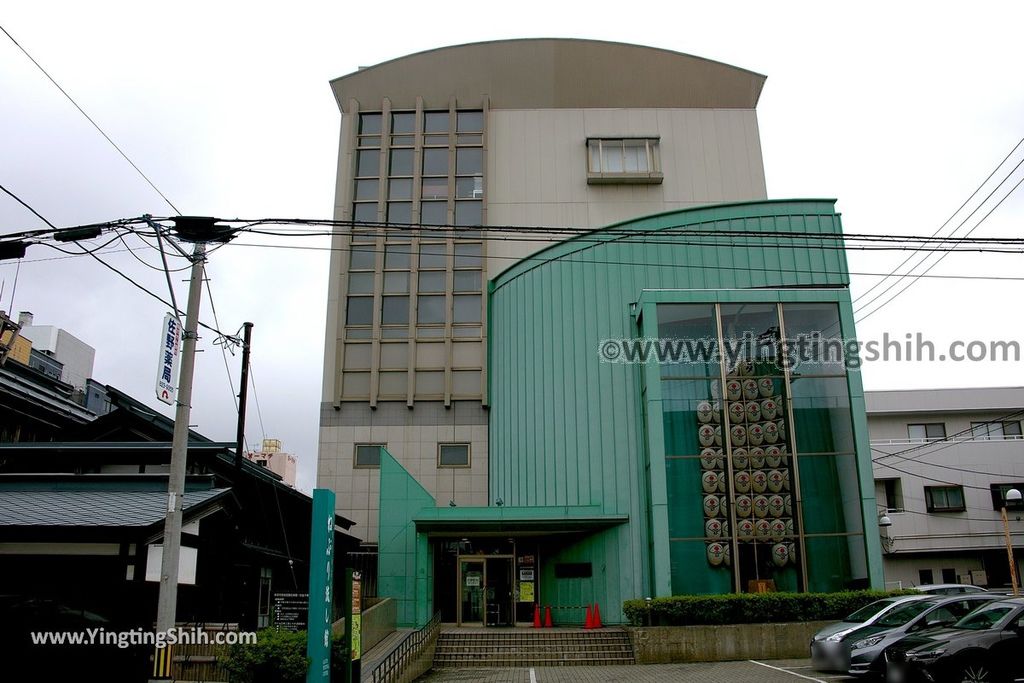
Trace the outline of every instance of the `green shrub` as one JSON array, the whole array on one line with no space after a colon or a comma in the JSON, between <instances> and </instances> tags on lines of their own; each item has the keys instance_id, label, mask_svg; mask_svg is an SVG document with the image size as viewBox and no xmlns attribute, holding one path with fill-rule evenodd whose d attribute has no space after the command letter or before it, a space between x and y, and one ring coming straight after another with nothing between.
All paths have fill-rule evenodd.
<instances>
[{"instance_id":1,"label":"green shrub","mask_svg":"<svg viewBox=\"0 0 1024 683\"><path fill-rule=\"evenodd\" d=\"M232 683L303 683L306 679L306 672L309 662L306 652L306 631L291 632L274 629L265 629L257 632L257 643L232 646L223 662L224 667L228 670ZM334 636L332 640L331 665L332 680L342 680L343 668L348 663L342 636Z\"/></svg>"},{"instance_id":2,"label":"green shrub","mask_svg":"<svg viewBox=\"0 0 1024 683\"><path fill-rule=\"evenodd\" d=\"M306 631L293 632L271 629L264 629L257 632L256 644L240 644L231 646L223 663L228 672L233 683L301 683L305 682L308 663L306 655Z\"/></svg>"},{"instance_id":3,"label":"green shrub","mask_svg":"<svg viewBox=\"0 0 1024 683\"><path fill-rule=\"evenodd\" d=\"M863 590L832 593L778 593L677 596L651 599L650 604L640 598L624 602L624 614L632 625L662 625L671 626L694 625L717 625L751 623L837 620L876 600L892 595L911 594L915 591L898 591L892 592Z\"/></svg>"}]
</instances>

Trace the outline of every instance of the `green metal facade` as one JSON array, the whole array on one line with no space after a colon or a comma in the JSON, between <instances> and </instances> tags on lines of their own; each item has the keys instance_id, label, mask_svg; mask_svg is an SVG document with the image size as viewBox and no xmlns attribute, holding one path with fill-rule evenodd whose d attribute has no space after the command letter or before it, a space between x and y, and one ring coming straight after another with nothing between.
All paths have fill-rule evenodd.
<instances>
[{"instance_id":1,"label":"green metal facade","mask_svg":"<svg viewBox=\"0 0 1024 683\"><path fill-rule=\"evenodd\" d=\"M622 600L684 592L728 592L745 588L670 541L695 499L699 518L699 488L690 497L675 490L694 473L668 476L666 457L677 455L670 415L661 403L669 391L657 365L601 362L600 341L656 335L659 304L754 302L776 304L818 302L836 306L844 337L854 337L840 221L832 200L783 200L706 206L640 218L564 241L516 263L489 283L488 319L489 489L491 503L500 500L509 512L497 514L493 508L436 509L434 501L389 455L381 455L380 592L400 600L399 623L424 623L432 609L430 548L426 534L440 523L464 521L468 533L478 523L515 514L522 523L500 528L547 537L540 557L539 602L557 606L599 603L605 622L622 622ZM882 585L880 548L873 530L875 510L863 394L858 370L842 374L850 470L806 462L808 495L823 512L837 508L832 499L839 498L844 525L860 535L843 541L859 556L862 573L810 559L828 550L808 548L805 584L790 582L780 574L779 589L831 590L854 578L878 588ZM593 572L587 577L556 577L556 565L589 563ZM587 528L570 523L581 518L614 520ZM566 522L565 535L556 535L558 519ZM579 610L555 621L572 622ZM821 416L797 420L807 426Z\"/></svg>"},{"instance_id":2,"label":"green metal facade","mask_svg":"<svg viewBox=\"0 0 1024 683\"><path fill-rule=\"evenodd\" d=\"M628 515L630 522L570 545L546 563L589 561L594 565L593 595L581 595L583 601L600 601L607 620L620 621L622 599L672 593L672 574L669 561L663 436L647 433L653 418L641 399L643 366L600 362L600 340L637 337L636 306L646 290L677 290L664 298L714 301L725 293L735 301L757 300L777 288L793 301L821 300L816 288L834 289L826 294L839 305L847 336L852 336L852 313L846 291L849 279L842 245L840 220L831 200L789 200L700 207L643 218L560 243L514 265L491 282L489 305L490 497L515 506L595 505L607 513ZM853 371L848 380L864 530L874 523L874 505L860 375ZM878 539L865 539L870 584L881 586ZM558 581L544 574L540 589L556 601L560 599ZM801 238L790 233L835 235L835 239ZM806 588L819 589L829 582L811 582ZM709 237L703 230L724 233Z\"/></svg>"}]
</instances>

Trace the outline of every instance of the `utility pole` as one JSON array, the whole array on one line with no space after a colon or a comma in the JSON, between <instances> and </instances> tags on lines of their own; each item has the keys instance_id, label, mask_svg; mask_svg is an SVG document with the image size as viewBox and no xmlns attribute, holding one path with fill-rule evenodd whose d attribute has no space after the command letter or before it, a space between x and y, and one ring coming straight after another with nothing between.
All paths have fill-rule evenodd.
<instances>
[{"instance_id":1,"label":"utility pole","mask_svg":"<svg viewBox=\"0 0 1024 683\"><path fill-rule=\"evenodd\" d=\"M246 414L247 390L249 367L251 336L253 323L245 321L243 336L242 364L240 384L237 430L235 466L240 469L242 465Z\"/></svg>"},{"instance_id":2,"label":"utility pole","mask_svg":"<svg viewBox=\"0 0 1024 683\"><path fill-rule=\"evenodd\" d=\"M182 355L174 425L163 544L156 630L159 634L173 629L176 622L176 612L182 520L182 503L186 474L191 403L199 313L205 262L205 243L197 242L194 247L185 322L183 332ZM170 677L172 657L171 645L156 649L152 681L167 681Z\"/></svg>"}]
</instances>

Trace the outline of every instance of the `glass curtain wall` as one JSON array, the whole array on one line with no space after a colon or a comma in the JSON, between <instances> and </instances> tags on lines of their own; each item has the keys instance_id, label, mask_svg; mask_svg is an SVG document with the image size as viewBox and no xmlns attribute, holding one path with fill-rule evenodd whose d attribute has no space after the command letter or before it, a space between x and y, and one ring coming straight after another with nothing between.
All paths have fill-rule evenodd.
<instances>
[{"instance_id":1,"label":"glass curtain wall","mask_svg":"<svg viewBox=\"0 0 1024 683\"><path fill-rule=\"evenodd\" d=\"M867 575L848 393L842 349L800 348L790 342L802 336L840 337L836 304L659 304L657 308L672 585L673 594L822 590L849 588ZM837 363L822 356L830 350L839 352Z\"/></svg>"}]
</instances>

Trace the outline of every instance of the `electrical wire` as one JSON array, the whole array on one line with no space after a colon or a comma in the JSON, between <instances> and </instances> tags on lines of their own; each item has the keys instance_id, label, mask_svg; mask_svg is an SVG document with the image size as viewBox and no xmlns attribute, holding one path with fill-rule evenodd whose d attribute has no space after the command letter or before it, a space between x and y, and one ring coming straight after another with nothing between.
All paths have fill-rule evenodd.
<instances>
[{"instance_id":1,"label":"electrical wire","mask_svg":"<svg viewBox=\"0 0 1024 683\"><path fill-rule=\"evenodd\" d=\"M291 250L336 251L349 252L349 248L316 247L306 246L261 244L233 242L218 245L207 250L208 255L226 246L234 246ZM926 279L980 281L1002 281L1017 282L1024 281L1024 277L1014 276L938 274L918 275ZM785 269L785 270L751 267L728 266L720 265L716 269L750 272L764 272L819 275L832 273L830 271L807 269ZM70 259L82 256L80 252L69 252L63 256L28 259L20 259L20 263L30 264ZM893 274L880 272L848 271L850 276L883 278ZM110 249L103 252L108 254L123 253L129 249ZM190 265L177 269L172 269L172 273L188 270ZM13 264L0 262L0 267ZM493 256L481 256L486 259L499 257ZM650 264L664 267L669 264ZM181 259L180 255L170 254ZM633 265L627 263L621 265ZM524 260L516 258L513 260Z\"/></svg>"},{"instance_id":2,"label":"electrical wire","mask_svg":"<svg viewBox=\"0 0 1024 683\"><path fill-rule=\"evenodd\" d=\"M469 242L493 240L508 241L541 241L556 242L556 238L571 237L574 243L609 243L608 236L637 238L662 236L691 238L698 237L736 238L749 237L761 240L790 240L895 244L900 248L909 249L909 243L933 244L941 246L948 244L1021 246L1024 242L1024 238L1012 237L939 237L899 234L883 235L863 233L809 232L700 229L683 225L669 226L653 230L625 230L613 228L584 229L531 226L458 226L447 224L419 224L343 221L322 221L315 223L326 229L317 230L282 227L275 230L253 227L236 227L235 232L285 237L330 237L338 234L335 228L344 227L358 229L356 236L410 239L415 231L421 239L445 239L451 237Z\"/></svg>"},{"instance_id":3,"label":"electrical wire","mask_svg":"<svg viewBox=\"0 0 1024 683\"><path fill-rule=\"evenodd\" d=\"M300 251L337 252L349 253L353 252L383 254L385 250L375 248L371 245L350 247L336 246L318 247L314 246L266 244L242 242L230 242L232 246L255 248L295 250ZM567 262L585 264L629 266L639 266L653 268L705 268L703 264L679 263L660 263L620 261L576 258L575 253L567 255L561 259ZM796 274L835 274L835 271L807 269L779 269L749 266L737 266L715 265L712 269L719 270ZM484 261L533 262L541 264L553 261L551 257L533 255L519 256L492 254L484 254L478 257ZM928 277L936 279L998 280L1020 281L1024 278L1012 276L933 275ZM856 272L850 271L849 275L884 277L886 273Z\"/></svg>"},{"instance_id":4,"label":"electrical wire","mask_svg":"<svg viewBox=\"0 0 1024 683\"><path fill-rule=\"evenodd\" d=\"M968 237L1010 196L1017 190L1024 181L1024 177L1022 177L1007 194L1002 197L975 225L966 235ZM874 309L861 316L857 321L863 321L886 306L909 289L918 279L912 276L909 282L899 291ZM865 308L882 296L903 279L901 278L888 287L880 294L875 297L855 311L855 313ZM944 253L923 272L926 274L936 267L948 254ZM922 260L918 265L924 261Z\"/></svg>"},{"instance_id":5,"label":"electrical wire","mask_svg":"<svg viewBox=\"0 0 1024 683\"><path fill-rule=\"evenodd\" d=\"M921 474L908 471L886 463L881 463L875 462L877 466L893 470L907 475L934 482L952 486L960 486L968 489L990 491L988 487L982 487L966 484L958 484L948 480L931 477Z\"/></svg>"},{"instance_id":6,"label":"electrical wire","mask_svg":"<svg viewBox=\"0 0 1024 683\"><path fill-rule=\"evenodd\" d=\"M942 448L927 452L920 457L936 450L942 450L958 443L953 441L956 437L974 433L976 426L981 425L992 425L1001 423L1019 416L1024 416L1024 408L986 421L979 421L977 424L941 438L929 440L919 445L906 449L888 454L872 461L876 461L882 457L889 457L902 456L908 453L919 451L923 449L930 448L938 444L949 443ZM912 458L913 461L918 458Z\"/></svg>"},{"instance_id":7,"label":"electrical wire","mask_svg":"<svg viewBox=\"0 0 1024 683\"><path fill-rule=\"evenodd\" d=\"M235 391L234 384L227 356L229 344L233 346L234 341L237 340L237 334L233 337L218 336L213 343L221 348L222 356L232 398L235 408L236 414L240 412L239 403L239 398ZM210 284L210 280L207 276L204 280L205 287L210 304L215 326L216 325L219 329L220 325L216 309ZM243 444L245 451L249 450L248 444L243 433Z\"/></svg>"},{"instance_id":8,"label":"electrical wire","mask_svg":"<svg viewBox=\"0 0 1024 683\"><path fill-rule=\"evenodd\" d=\"M125 241L123 235L119 235L120 238L126 249L117 251L127 251L141 264L150 269L161 272L165 272L165 268L158 266L154 266L143 259L136 254L134 249ZM191 269L191 264L180 268L170 269L170 272L181 272ZM156 248L151 246L146 242L147 247Z\"/></svg>"},{"instance_id":9,"label":"electrical wire","mask_svg":"<svg viewBox=\"0 0 1024 683\"><path fill-rule=\"evenodd\" d=\"M254 378L252 359L250 355L249 372L249 379L251 388L252 388L254 400L257 410L257 414L263 439L267 439L267 434L265 429L259 400Z\"/></svg>"},{"instance_id":10,"label":"electrical wire","mask_svg":"<svg viewBox=\"0 0 1024 683\"><path fill-rule=\"evenodd\" d=\"M954 219L981 190L1003 165L1024 142L1023 136L1011 150L997 165L974 191L946 220L936 231L932 233L932 237L936 236ZM855 304L870 293L884 282L887 277L878 282L869 289L857 297L853 299L852 303ZM911 254L893 269L893 274L909 262L913 258L913 254ZM901 279L906 276L900 276Z\"/></svg>"},{"instance_id":11,"label":"electrical wire","mask_svg":"<svg viewBox=\"0 0 1024 683\"><path fill-rule=\"evenodd\" d=\"M180 215L180 211L153 182L127 155L110 137L42 66L1 24L0 29L21 51L72 104L136 171L150 186L176 213Z\"/></svg>"},{"instance_id":12,"label":"electrical wire","mask_svg":"<svg viewBox=\"0 0 1024 683\"><path fill-rule=\"evenodd\" d=\"M103 260L98 256L94 252L99 250L102 246L93 251L87 250L82 247L83 251L79 253L70 252L54 245L46 243L40 243L64 253L71 253L77 256L88 255L97 261L102 265L130 283L142 292L155 299L169 308L174 307L171 303L142 285L120 270ZM215 333L222 336L227 336L217 328L201 321L197 323L202 327ZM176 314L181 315L185 313L177 309ZM111 242L116 241L116 236Z\"/></svg>"},{"instance_id":13,"label":"electrical wire","mask_svg":"<svg viewBox=\"0 0 1024 683\"><path fill-rule=\"evenodd\" d=\"M235 229L239 231L257 232L255 226L276 225L293 233L302 229L296 226L346 227L367 229L372 228L394 232L413 230L428 232L472 231L477 232L570 235L616 235L639 236L662 233L692 235L769 237L778 238L887 241L891 242L910 241L941 244L950 242L965 241L972 243L994 243L1021 244L1024 239L996 237L966 239L960 238L897 234L782 231L767 232L752 230L725 230L694 227L707 223L667 225L654 229L611 226L594 228L590 227L497 224L474 226L465 226L446 223L403 223L391 221L363 221L347 219L310 219L288 218L242 219L217 219L224 223L245 223ZM311 236L336 233L305 230ZM824 215L810 214L802 217L817 217L832 218L831 214ZM157 221L172 220L169 218L156 218ZM279 234L274 231L264 231L270 234Z\"/></svg>"},{"instance_id":14,"label":"electrical wire","mask_svg":"<svg viewBox=\"0 0 1024 683\"><path fill-rule=\"evenodd\" d=\"M948 470L978 475L999 477L1012 476L1004 473L997 473L968 468L963 468L926 461L918 459L908 459L907 460L927 467L933 467ZM887 455L883 450L872 447L869 449L876 453Z\"/></svg>"},{"instance_id":15,"label":"electrical wire","mask_svg":"<svg viewBox=\"0 0 1024 683\"><path fill-rule=\"evenodd\" d=\"M923 512L902 508L898 512L892 513L886 512L887 515L892 514L903 514L903 513L934 518L943 519L943 517L935 517L938 515L959 515L960 513L954 511L942 512ZM1000 521L999 517L991 518L980 518L955 516L947 518L952 521L972 521L992 523ZM980 512L988 511L988 508L981 508L965 505L965 511L972 510ZM1001 529L999 534L1002 535ZM901 537L894 537L897 539Z\"/></svg>"},{"instance_id":16,"label":"electrical wire","mask_svg":"<svg viewBox=\"0 0 1024 683\"><path fill-rule=\"evenodd\" d=\"M40 214L31 206L7 188L0 183L0 189L14 199L20 204L49 226L55 230L57 230L56 226L54 225L47 219ZM2 30L2 26L0 26L0 30Z\"/></svg>"},{"instance_id":17,"label":"electrical wire","mask_svg":"<svg viewBox=\"0 0 1024 683\"><path fill-rule=\"evenodd\" d=\"M767 242L778 237L774 234L763 234L757 235L763 243L755 244L737 243L739 237L754 237L755 235L737 235L722 230L712 234L692 232L667 233L671 235L679 235L677 239L663 239L645 237L653 233L633 233L610 240L597 237L576 237L571 240L571 244L594 245L606 245L628 239L630 244L677 246L749 248L775 248L793 246L808 249L839 251L901 251L928 252L970 252L1016 254L1024 253L1024 240L1012 238L999 239L1000 248L989 246L964 246L953 248L938 246L914 246L886 240L887 244L879 245L866 245L849 244L849 239L835 235L827 235L811 238L836 242L832 244L786 244L781 241ZM499 242L556 244L551 238L489 235L482 233L471 238L454 235L465 242ZM284 233L263 230L250 229L239 232L278 237L331 237L332 232ZM375 235L404 240L388 246L408 246L405 241L413 239L411 234L397 232L384 232ZM420 235L420 239L446 239L443 234L426 236ZM373 242L351 242L356 248L362 245L371 246ZM717 237L719 241L696 238ZM1022 247L1017 249L1005 248L1012 245ZM979 244L973 241L968 244Z\"/></svg>"}]
</instances>

